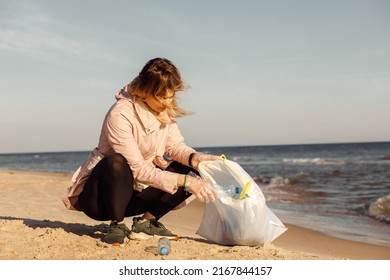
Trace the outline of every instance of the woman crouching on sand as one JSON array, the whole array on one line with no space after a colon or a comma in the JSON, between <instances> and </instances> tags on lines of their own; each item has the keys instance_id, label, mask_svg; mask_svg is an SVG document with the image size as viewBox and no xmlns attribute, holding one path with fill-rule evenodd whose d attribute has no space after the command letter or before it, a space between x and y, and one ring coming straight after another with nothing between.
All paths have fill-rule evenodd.
<instances>
[{"instance_id":1,"label":"woman crouching on sand","mask_svg":"<svg viewBox=\"0 0 390 280\"><path fill-rule=\"evenodd\" d=\"M149 61L135 79L116 94L116 103L110 108L103 122L98 147L91 152L89 157L73 176L71 185L66 191L63 201L68 209L82 211L92 219L102 221L111 221L109 230L104 239L107 244L123 245L126 237L133 239L146 239L156 236L163 236L176 241L178 236L165 228L159 219L172 210L182 207L195 197L203 202L214 201L218 194L206 181L197 176L190 176L191 171L197 174L197 166L201 161L218 159L220 157L198 153L192 148L186 145L174 118L188 115L185 111L178 106L176 93L185 89L184 84L179 72L172 62L163 58L156 58ZM133 224L130 231L123 221L125 217L138 216L133 218Z\"/></svg>"}]
</instances>

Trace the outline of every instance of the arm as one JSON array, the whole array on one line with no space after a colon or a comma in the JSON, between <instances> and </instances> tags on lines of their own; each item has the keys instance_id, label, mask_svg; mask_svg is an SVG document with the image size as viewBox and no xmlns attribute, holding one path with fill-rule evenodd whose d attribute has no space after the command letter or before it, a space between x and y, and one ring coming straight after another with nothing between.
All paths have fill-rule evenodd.
<instances>
[{"instance_id":1,"label":"arm","mask_svg":"<svg viewBox=\"0 0 390 280\"><path fill-rule=\"evenodd\" d=\"M110 146L114 152L122 154L126 159L133 173L134 179L139 182L161 189L169 193L174 193L177 189L178 174L166 171L162 171L161 169L155 167L153 163L145 160L138 145L133 133L133 129L138 129L133 127L129 119L128 114L125 115L121 110L117 110L113 109L107 116L103 126L103 132Z\"/></svg>"},{"instance_id":2,"label":"arm","mask_svg":"<svg viewBox=\"0 0 390 280\"><path fill-rule=\"evenodd\" d=\"M169 130L168 137L166 145L166 153L170 158L187 166L191 166L189 164L189 158L192 153L196 153L196 151L192 148L185 144L184 139L178 127L176 122L175 121L169 125Z\"/></svg>"},{"instance_id":3,"label":"arm","mask_svg":"<svg viewBox=\"0 0 390 280\"><path fill-rule=\"evenodd\" d=\"M169 135L166 148L168 156L174 160L191 167L197 169L200 162L205 161L220 160L221 158L217 156L204 154L202 153L198 153L192 148L186 145L177 125L175 122L170 125Z\"/></svg>"}]
</instances>

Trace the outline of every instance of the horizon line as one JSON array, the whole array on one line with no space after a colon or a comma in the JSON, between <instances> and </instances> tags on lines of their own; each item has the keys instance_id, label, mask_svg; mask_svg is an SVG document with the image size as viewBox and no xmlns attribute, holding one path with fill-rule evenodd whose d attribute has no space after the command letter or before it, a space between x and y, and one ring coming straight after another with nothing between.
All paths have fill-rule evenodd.
<instances>
[{"instance_id":1,"label":"horizon line","mask_svg":"<svg viewBox=\"0 0 390 280\"><path fill-rule=\"evenodd\" d=\"M208 149L225 148L229 148L252 147L266 147L289 146L299 146L322 145L338 145L369 144L373 144L390 143L390 140L386 141L369 141L347 142L325 142L317 143L285 144L265 144L257 145L253 144L243 145L233 145L211 146L201 146L197 147L193 146L191 147L195 149ZM62 150L57 151L42 151L20 152L0 152L0 155L6 155L27 154L38 154L61 153L77 153L90 152L91 150Z\"/></svg>"}]
</instances>

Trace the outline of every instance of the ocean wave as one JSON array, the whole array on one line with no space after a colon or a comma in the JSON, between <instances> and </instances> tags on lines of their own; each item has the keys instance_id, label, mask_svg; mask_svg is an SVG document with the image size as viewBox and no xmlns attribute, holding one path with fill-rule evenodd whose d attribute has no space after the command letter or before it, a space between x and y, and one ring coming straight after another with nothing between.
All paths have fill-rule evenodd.
<instances>
[{"instance_id":1,"label":"ocean wave","mask_svg":"<svg viewBox=\"0 0 390 280\"><path fill-rule=\"evenodd\" d=\"M344 165L347 163L343 161L340 161L332 160L321 158L289 158L287 159L283 159L283 162L288 163L308 164L325 165Z\"/></svg>"},{"instance_id":2,"label":"ocean wave","mask_svg":"<svg viewBox=\"0 0 390 280\"><path fill-rule=\"evenodd\" d=\"M252 179L257 182L260 183L265 184L269 184L270 180L270 179L264 176L260 175L256 176L253 176Z\"/></svg>"},{"instance_id":3,"label":"ocean wave","mask_svg":"<svg viewBox=\"0 0 390 280\"><path fill-rule=\"evenodd\" d=\"M390 223L390 194L386 196L382 197L377 200L370 205L368 211L369 216L370 216L380 221L384 221Z\"/></svg>"},{"instance_id":4,"label":"ocean wave","mask_svg":"<svg viewBox=\"0 0 390 280\"><path fill-rule=\"evenodd\" d=\"M278 176L271 178L263 176L254 176L256 177L252 177L254 181L268 187L284 187L292 184L290 179L279 176Z\"/></svg>"},{"instance_id":5,"label":"ocean wave","mask_svg":"<svg viewBox=\"0 0 390 280\"><path fill-rule=\"evenodd\" d=\"M284 187L298 184L302 178L303 179L306 175L302 172L291 178L288 178L280 176L276 176L269 179L269 178L263 176L259 176L253 177L254 180L268 186L269 187Z\"/></svg>"},{"instance_id":6,"label":"ocean wave","mask_svg":"<svg viewBox=\"0 0 390 280\"><path fill-rule=\"evenodd\" d=\"M277 176L277 177L272 178L269 184L270 187L284 187L290 185L291 185L290 179Z\"/></svg>"}]
</instances>

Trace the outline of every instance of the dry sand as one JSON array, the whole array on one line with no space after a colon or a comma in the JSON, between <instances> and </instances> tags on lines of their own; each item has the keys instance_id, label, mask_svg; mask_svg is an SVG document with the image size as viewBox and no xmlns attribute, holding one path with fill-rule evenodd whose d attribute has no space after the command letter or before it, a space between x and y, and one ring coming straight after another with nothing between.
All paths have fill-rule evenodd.
<instances>
[{"instance_id":1,"label":"dry sand","mask_svg":"<svg viewBox=\"0 0 390 280\"><path fill-rule=\"evenodd\" d=\"M255 260L259 259L272 260L390 260L390 247L372 245L344 240L327 236L318 232L287 224L288 230L269 245L251 247L247 246L221 246L208 241L199 236L195 233L200 223L203 213L203 204L195 201L184 208L170 213L161 220L170 229L181 236L180 240L172 243L172 253L163 257L155 254L157 240L141 241L128 240L124 247L108 246L101 240L108 228L108 224L92 220L80 212L67 210L63 205L61 199L62 194L69 184L71 174L0 170L0 259L5 260L113 260L117 259L156 260L166 259L197 260L232 260L236 259ZM126 222L131 226L131 218L126 218Z\"/></svg>"}]
</instances>

